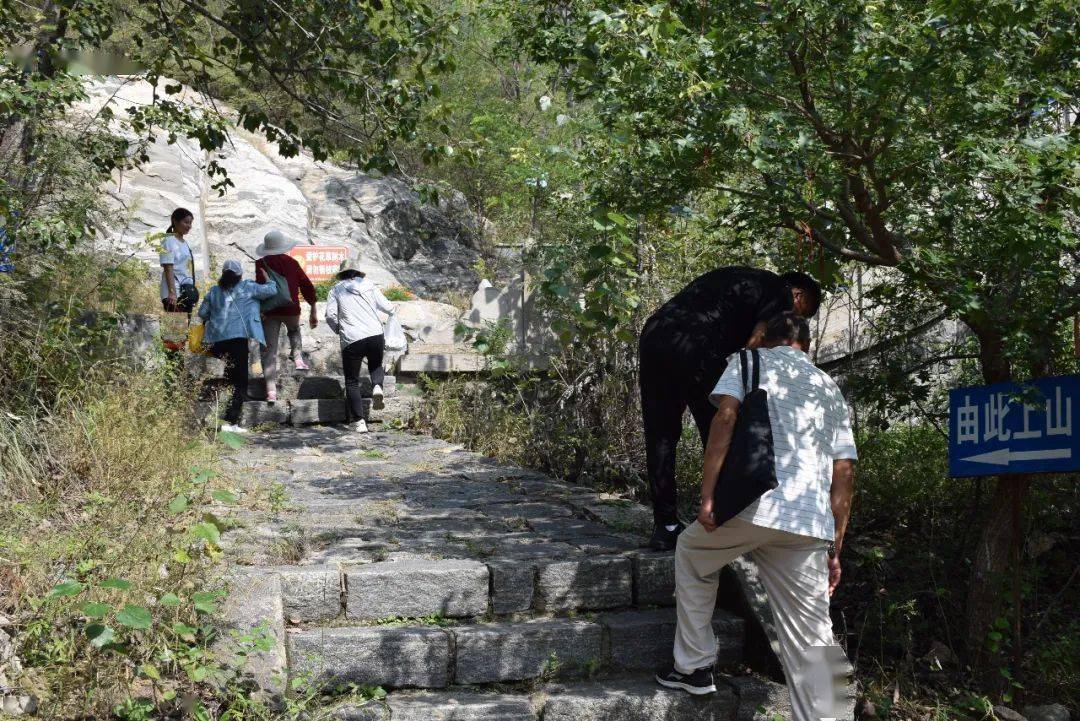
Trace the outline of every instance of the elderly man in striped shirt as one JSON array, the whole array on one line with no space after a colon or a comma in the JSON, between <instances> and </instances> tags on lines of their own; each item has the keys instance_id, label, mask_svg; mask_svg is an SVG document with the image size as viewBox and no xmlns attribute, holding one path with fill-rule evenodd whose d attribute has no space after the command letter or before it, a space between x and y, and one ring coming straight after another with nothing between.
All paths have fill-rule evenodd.
<instances>
[{"instance_id":1,"label":"elderly man in striped shirt","mask_svg":"<svg viewBox=\"0 0 1080 721\"><path fill-rule=\"evenodd\" d=\"M676 591L678 618L673 671L656 678L662 685L700 695L715 691L712 668L716 655L716 639L712 630L719 572L729 562L749 551L756 563L774 613L783 666L791 696L794 721L818 721L837 717L847 689L847 661L834 639L829 612L830 597L841 577L840 552L850 512L856 454L848 407L834 380L809 360L809 328L804 318L788 311L773 318L766 326L764 348L760 350L761 386L767 393L778 487L768 492L719 528L713 519L713 490L727 453L744 392L738 355L732 357L710 397L718 411L713 420L704 462L700 512L697 521L679 536L676 553Z\"/></svg>"}]
</instances>

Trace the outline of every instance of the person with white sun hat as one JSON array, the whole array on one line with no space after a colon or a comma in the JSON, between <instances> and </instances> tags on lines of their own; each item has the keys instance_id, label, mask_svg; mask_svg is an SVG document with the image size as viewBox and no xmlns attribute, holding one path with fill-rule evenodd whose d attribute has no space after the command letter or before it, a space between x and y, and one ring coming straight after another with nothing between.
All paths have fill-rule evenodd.
<instances>
[{"instance_id":1,"label":"person with white sun hat","mask_svg":"<svg viewBox=\"0 0 1080 721\"><path fill-rule=\"evenodd\" d=\"M301 313L300 296L309 306L309 322L311 329L317 327L318 321L316 306L317 298L314 285L301 266L288 252L297 245L297 241L289 238L279 230L274 229L265 234L263 241L256 249L256 281L261 283L273 279L282 278L287 282L291 301L262 312L263 328L266 341L261 357L263 372L266 384L267 400L277 401L278 347L282 325L286 329L290 345L290 359L297 370L306 371L308 367L304 359L300 317Z\"/></svg>"}]
</instances>

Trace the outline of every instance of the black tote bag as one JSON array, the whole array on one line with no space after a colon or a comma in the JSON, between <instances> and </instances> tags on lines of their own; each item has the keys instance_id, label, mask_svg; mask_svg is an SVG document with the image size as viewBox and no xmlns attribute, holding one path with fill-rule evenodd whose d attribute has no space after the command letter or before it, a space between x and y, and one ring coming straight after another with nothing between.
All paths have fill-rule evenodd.
<instances>
[{"instance_id":1,"label":"black tote bag","mask_svg":"<svg viewBox=\"0 0 1080 721\"><path fill-rule=\"evenodd\" d=\"M760 360L758 350L749 351L753 370L748 379L748 350L739 352L744 395L733 431L730 445L718 478L713 497L713 513L716 525L721 525L737 515L766 492L777 487L772 431L769 413L767 392L760 387Z\"/></svg>"}]
</instances>

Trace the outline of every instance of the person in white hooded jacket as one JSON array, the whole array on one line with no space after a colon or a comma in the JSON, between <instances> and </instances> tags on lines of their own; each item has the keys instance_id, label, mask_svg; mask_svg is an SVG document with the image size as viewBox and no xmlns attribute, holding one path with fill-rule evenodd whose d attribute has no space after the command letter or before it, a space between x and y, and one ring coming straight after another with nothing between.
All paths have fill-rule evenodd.
<instances>
[{"instance_id":1,"label":"person in white hooded jacket","mask_svg":"<svg viewBox=\"0 0 1080 721\"><path fill-rule=\"evenodd\" d=\"M346 260L341 263L337 282L328 295L326 306L326 323L340 337L347 400L358 432L366 432L360 383L360 372L363 361L367 361L372 384L372 409L383 408L383 385L385 374L382 364L385 347L383 323L377 312L393 315L395 308L374 283L367 279L354 260Z\"/></svg>"}]
</instances>

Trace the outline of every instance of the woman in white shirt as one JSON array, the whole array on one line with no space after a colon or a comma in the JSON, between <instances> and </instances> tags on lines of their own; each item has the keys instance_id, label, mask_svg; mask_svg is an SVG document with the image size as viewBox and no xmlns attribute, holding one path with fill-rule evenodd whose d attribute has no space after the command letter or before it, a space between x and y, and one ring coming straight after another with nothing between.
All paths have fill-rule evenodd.
<instances>
[{"instance_id":1,"label":"woman in white shirt","mask_svg":"<svg viewBox=\"0 0 1080 721\"><path fill-rule=\"evenodd\" d=\"M367 279L354 260L344 260L337 276L339 281L330 291L326 306L326 320L328 325L340 338L347 399L355 422L354 427L359 432L367 432L360 386L360 372L363 360L367 361L372 384L372 408L377 410L383 407L383 385L385 374L382 364L385 347L383 323L377 313L394 314L394 307L375 284Z\"/></svg>"},{"instance_id":2,"label":"woman in white shirt","mask_svg":"<svg viewBox=\"0 0 1080 721\"><path fill-rule=\"evenodd\" d=\"M161 290L162 308L167 312L184 312L190 314L198 302L199 296L195 283L195 275L193 253L185 238L192 228L193 222L193 214L185 208L177 208L171 215L169 227L159 249L159 261L162 267Z\"/></svg>"}]
</instances>

